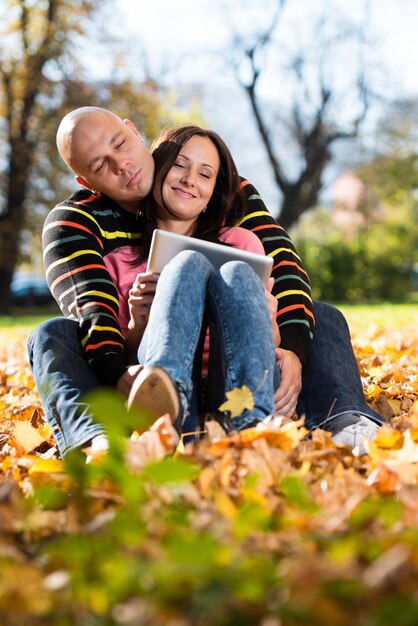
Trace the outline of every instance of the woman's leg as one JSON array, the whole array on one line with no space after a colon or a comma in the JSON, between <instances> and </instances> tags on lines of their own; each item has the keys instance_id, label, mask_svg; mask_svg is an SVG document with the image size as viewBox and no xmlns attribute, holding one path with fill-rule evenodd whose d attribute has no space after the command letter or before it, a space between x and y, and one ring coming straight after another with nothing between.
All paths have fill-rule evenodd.
<instances>
[{"instance_id":1,"label":"woman's leg","mask_svg":"<svg viewBox=\"0 0 418 626\"><path fill-rule=\"evenodd\" d=\"M207 293L207 285L210 277L215 271L212 265L202 254L192 251L184 251L179 254L165 267L158 280L156 292L151 308L149 320L146 331L138 352L138 361L144 364L144 368L156 367L163 368L171 377L178 387L183 408L184 418L189 422L197 423L196 406L192 400L194 396L193 367L201 333L205 310Z\"/></svg>"},{"instance_id":2,"label":"woman's leg","mask_svg":"<svg viewBox=\"0 0 418 626\"><path fill-rule=\"evenodd\" d=\"M221 354L221 366L225 392L245 385L251 390L254 400L254 409L245 410L242 415L233 419L234 425L237 429L244 429L257 420L261 420L274 412L274 391L279 383L279 372L275 356L272 328L263 285L252 269L246 263L235 261L224 264L211 278L208 287L208 308L210 332L218 336Z\"/></svg>"}]
</instances>

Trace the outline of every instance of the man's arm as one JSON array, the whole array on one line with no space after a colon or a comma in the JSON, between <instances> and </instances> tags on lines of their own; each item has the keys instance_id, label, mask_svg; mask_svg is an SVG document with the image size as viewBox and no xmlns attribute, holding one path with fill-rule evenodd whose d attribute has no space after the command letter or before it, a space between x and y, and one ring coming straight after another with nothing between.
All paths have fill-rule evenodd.
<instances>
[{"instance_id":1,"label":"man's arm","mask_svg":"<svg viewBox=\"0 0 418 626\"><path fill-rule=\"evenodd\" d=\"M280 348L295 353L303 365L306 363L310 350L314 325L313 306L309 278L301 260L288 234L276 221L268 211L257 191L248 181L242 179L242 190L245 197L245 210L244 215L236 224L253 232L261 240L266 254L274 258L272 274L274 280L274 284L272 292L278 301L277 321L279 326L281 338ZM233 202L228 219L228 226L236 221L237 205Z\"/></svg>"},{"instance_id":2,"label":"man's arm","mask_svg":"<svg viewBox=\"0 0 418 626\"><path fill-rule=\"evenodd\" d=\"M118 316L119 306L117 292L103 260L103 256L109 246L117 247L119 240L125 243L133 238L129 225L129 214L125 225L123 222L124 216L118 221L117 213L111 211L102 200L86 191L80 191L63 204L56 207L50 212L44 224L43 235L44 263L49 287L64 315L79 322L80 338L87 360L101 382L106 385L114 385L126 371L124 339L119 327Z\"/></svg>"}]
</instances>

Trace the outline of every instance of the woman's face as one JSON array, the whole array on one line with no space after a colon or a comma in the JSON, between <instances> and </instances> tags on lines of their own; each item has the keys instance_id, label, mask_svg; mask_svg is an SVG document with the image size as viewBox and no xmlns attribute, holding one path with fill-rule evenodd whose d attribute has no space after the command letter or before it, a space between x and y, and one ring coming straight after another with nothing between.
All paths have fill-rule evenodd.
<instances>
[{"instance_id":1,"label":"woman's face","mask_svg":"<svg viewBox=\"0 0 418 626\"><path fill-rule=\"evenodd\" d=\"M165 205L171 210L172 216L164 210L159 187L154 192L154 198L159 206L157 222L159 227L164 226L160 222L171 221L179 222L177 231L186 232L194 222L207 205L213 193L220 165L219 153L210 138L194 135L182 147L173 165L169 171L162 186L162 194Z\"/></svg>"}]
</instances>

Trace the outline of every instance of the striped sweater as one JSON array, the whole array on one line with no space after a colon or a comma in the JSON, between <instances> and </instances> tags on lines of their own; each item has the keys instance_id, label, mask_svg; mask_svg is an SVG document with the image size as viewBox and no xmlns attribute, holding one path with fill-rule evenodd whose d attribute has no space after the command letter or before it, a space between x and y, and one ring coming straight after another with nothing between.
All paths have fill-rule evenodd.
<instances>
[{"instance_id":1,"label":"striped sweater","mask_svg":"<svg viewBox=\"0 0 418 626\"><path fill-rule=\"evenodd\" d=\"M139 245L140 235L135 215L121 208L112 200L103 194L94 194L86 189L80 189L69 198L51 210L46 219L43 230L44 261L47 280L52 293L64 315L79 322L81 342L90 365L100 381L106 385L114 385L126 369L124 340L118 321L119 305L117 291L111 279L103 259L108 254L122 247ZM289 237L270 215L254 187L246 181L242 181L248 202L246 213L239 225L252 231L260 238L267 254L274 258L273 271L275 282L273 292L279 303L278 321L282 339L281 346L296 353L304 364L308 355L312 336L313 323L312 304L308 277ZM235 222L234 209L232 204L227 226Z\"/></svg>"}]
</instances>

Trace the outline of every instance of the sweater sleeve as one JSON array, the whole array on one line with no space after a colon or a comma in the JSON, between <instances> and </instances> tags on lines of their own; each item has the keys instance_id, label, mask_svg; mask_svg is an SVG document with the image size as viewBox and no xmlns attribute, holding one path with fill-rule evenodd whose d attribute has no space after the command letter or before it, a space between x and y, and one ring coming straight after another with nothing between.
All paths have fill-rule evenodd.
<instances>
[{"instance_id":1,"label":"sweater sleeve","mask_svg":"<svg viewBox=\"0 0 418 626\"><path fill-rule=\"evenodd\" d=\"M120 376L127 370L124 357L125 343L118 323L118 294L103 260L106 234L90 211L83 206L73 202L56 206L47 216L43 230L44 263L49 287L62 312L67 317L79 321L80 338L87 360L100 381L106 385L115 385Z\"/></svg>"},{"instance_id":2,"label":"sweater sleeve","mask_svg":"<svg viewBox=\"0 0 418 626\"><path fill-rule=\"evenodd\" d=\"M313 305L309 278L295 247L286 231L280 226L268 211L256 189L247 180L242 180L241 184L244 197L244 216L236 222L237 206L232 203L228 218L228 223L234 223L253 232L261 240L266 254L273 257L273 264L272 275L274 279L273 295L278 299L278 308L277 319L281 336L281 347L297 354L304 366L310 351L314 325Z\"/></svg>"}]
</instances>

